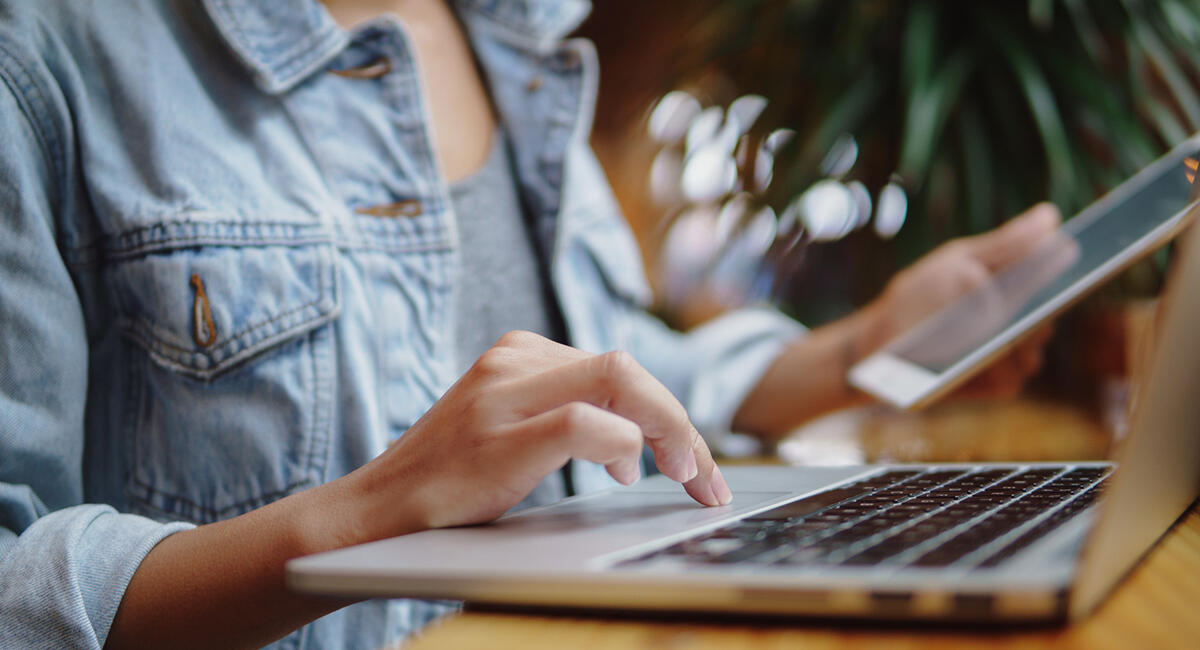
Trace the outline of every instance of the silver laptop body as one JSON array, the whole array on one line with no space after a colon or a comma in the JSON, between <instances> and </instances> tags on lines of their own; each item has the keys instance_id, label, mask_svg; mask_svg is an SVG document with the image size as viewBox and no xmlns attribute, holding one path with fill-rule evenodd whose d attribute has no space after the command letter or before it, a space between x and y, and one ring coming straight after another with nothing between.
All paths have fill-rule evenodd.
<instances>
[{"instance_id":1,"label":"silver laptop body","mask_svg":"<svg viewBox=\"0 0 1200 650\"><path fill-rule=\"evenodd\" d=\"M1200 356L1200 227L1187 228L1159 311L1160 327L1135 398L1129 432L1115 453L1116 466L1103 463L955 464L813 468L728 466L722 470L735 495L732 505L710 509L695 504L679 486L659 475L638 483L506 516L490 525L427 531L293 560L288 566L288 583L297 591L345 596L450 598L483 603L539 607L968 621L1059 620L1086 615L1192 503L1200 486ZM889 528L880 513L906 505L914 518ZM1004 508L1009 513L1000 524L984 524ZM963 536L983 528L983 543ZM781 533L788 541L771 552Z\"/></svg>"}]
</instances>

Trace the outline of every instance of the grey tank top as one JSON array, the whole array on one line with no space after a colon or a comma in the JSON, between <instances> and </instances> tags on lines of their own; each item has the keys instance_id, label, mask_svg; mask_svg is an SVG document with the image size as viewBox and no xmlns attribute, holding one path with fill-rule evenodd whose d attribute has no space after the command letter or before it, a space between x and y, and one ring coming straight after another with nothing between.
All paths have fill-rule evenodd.
<instances>
[{"instance_id":1,"label":"grey tank top","mask_svg":"<svg viewBox=\"0 0 1200 650\"><path fill-rule=\"evenodd\" d=\"M460 373L464 371L505 332L518 329L535 332L556 341L565 340L565 328L549 281L545 262L533 238L531 226L519 198L505 136L498 129L492 139L486 162L479 170L450 186L450 194L457 220L461 258L456 296L457 321L455 331Z\"/></svg>"},{"instance_id":2,"label":"grey tank top","mask_svg":"<svg viewBox=\"0 0 1200 650\"><path fill-rule=\"evenodd\" d=\"M457 220L461 257L456 296L456 348L461 374L504 333L518 329L531 331L560 342L565 340L565 327L549 281L546 262L534 241L532 225L519 199L506 140L501 130L493 136L486 163L470 176L450 186L450 194ZM553 502L571 492L570 472L565 470L548 475L516 509Z\"/></svg>"}]
</instances>

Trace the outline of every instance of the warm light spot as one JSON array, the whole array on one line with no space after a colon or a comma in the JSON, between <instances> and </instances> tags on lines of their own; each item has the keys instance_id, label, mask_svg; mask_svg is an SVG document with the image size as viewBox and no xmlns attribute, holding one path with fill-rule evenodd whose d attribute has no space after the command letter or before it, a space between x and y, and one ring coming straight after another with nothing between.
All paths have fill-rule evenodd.
<instances>
[{"instance_id":1,"label":"warm light spot","mask_svg":"<svg viewBox=\"0 0 1200 650\"><path fill-rule=\"evenodd\" d=\"M1196 159L1190 158L1186 158L1184 162L1185 166L1189 169L1194 172L1200 167L1200 162Z\"/></svg>"},{"instance_id":2,"label":"warm light spot","mask_svg":"<svg viewBox=\"0 0 1200 650\"><path fill-rule=\"evenodd\" d=\"M1196 174L1192 172L1187 172L1186 175L1189 184L1194 184L1195 182Z\"/></svg>"}]
</instances>

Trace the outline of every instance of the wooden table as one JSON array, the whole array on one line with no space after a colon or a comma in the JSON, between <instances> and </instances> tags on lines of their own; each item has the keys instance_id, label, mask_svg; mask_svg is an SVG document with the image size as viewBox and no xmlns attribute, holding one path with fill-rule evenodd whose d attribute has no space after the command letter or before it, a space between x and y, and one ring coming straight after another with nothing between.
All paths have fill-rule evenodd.
<instances>
[{"instance_id":1,"label":"wooden table","mask_svg":"<svg viewBox=\"0 0 1200 650\"><path fill-rule=\"evenodd\" d=\"M439 621L402 647L411 650L498 648L592 650L640 648L669 650L804 648L1120 648L1200 648L1200 507L1192 508L1090 618L1069 626L1013 629L945 629L801 621L783 623L711 622L698 615L690 622L664 622L632 618L583 618L566 616L502 614L467 611ZM998 422L1021 423L1002 446L984 446L984 460L998 460L993 454L1053 460L1060 454L1081 454L1097 458L1105 449L1105 433L1085 416L1074 415L1058 406L1033 403L1011 403L999 405L953 406L921 416L928 426L914 429L911 416L873 413L861 419L858 437L870 461L890 453L870 448L877 443L896 449L897 436L913 444L911 436L926 436L920 456L927 460L962 460L962 439L945 433L948 427L996 427ZM1056 431L1048 448L1046 424ZM905 460L916 460L915 454L901 453ZM1027 436L1029 444L1021 445L1020 436Z\"/></svg>"}]
</instances>

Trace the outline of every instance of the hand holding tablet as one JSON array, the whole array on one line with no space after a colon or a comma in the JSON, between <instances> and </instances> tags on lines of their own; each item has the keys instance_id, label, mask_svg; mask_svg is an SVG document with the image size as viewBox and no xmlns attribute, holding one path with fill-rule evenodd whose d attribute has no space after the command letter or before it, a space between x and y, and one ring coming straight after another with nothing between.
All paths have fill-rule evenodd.
<instances>
[{"instance_id":1,"label":"hand holding tablet","mask_svg":"<svg viewBox=\"0 0 1200 650\"><path fill-rule=\"evenodd\" d=\"M935 293L926 304L907 307L927 317L913 320L913 326L853 367L848 377L851 384L901 408L916 408L929 403L979 372L1034 330L1129 265L1158 248L1181 230L1196 205L1194 162L1200 149L1200 138L1192 138L1147 168L1058 229L1034 211L989 234L995 256L983 255L976 279L956 299ZM1006 249L1003 240L1007 229L1014 247ZM971 247L972 238L950 245Z\"/></svg>"}]
</instances>

